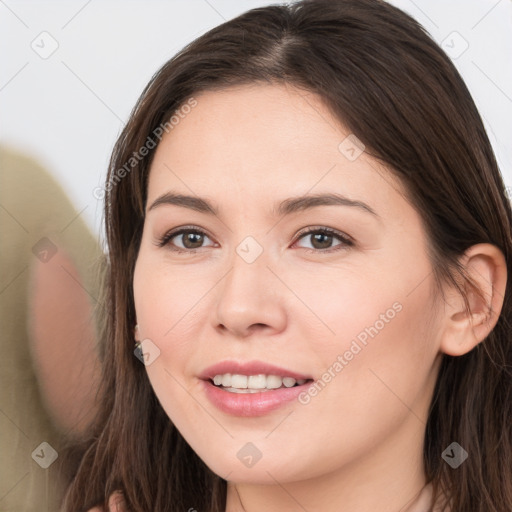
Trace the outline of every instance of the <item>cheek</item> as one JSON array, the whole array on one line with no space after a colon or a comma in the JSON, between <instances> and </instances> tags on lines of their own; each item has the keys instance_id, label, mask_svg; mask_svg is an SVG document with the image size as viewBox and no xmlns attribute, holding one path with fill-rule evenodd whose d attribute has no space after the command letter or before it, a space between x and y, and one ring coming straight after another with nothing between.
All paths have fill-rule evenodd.
<instances>
[{"instance_id":1,"label":"cheek","mask_svg":"<svg viewBox=\"0 0 512 512\"><path fill-rule=\"evenodd\" d=\"M411 404L430 393L433 365L438 351L437 334L440 327L432 320L433 281L428 262L423 255L415 260L415 266L398 258L390 258L386 265L380 265L376 271L356 269L337 279L316 280L315 286L295 288L306 304L314 304L314 315L298 316L294 320L301 322L298 328L308 342L312 360L315 364L320 384L303 398L303 403L310 403L313 415L328 421L336 419L356 437L362 423L377 428L382 422L409 413L404 404ZM321 335L314 337L308 325L322 325ZM322 404L337 404L327 410ZM408 267L413 271L405 272Z\"/></svg>"},{"instance_id":2,"label":"cheek","mask_svg":"<svg viewBox=\"0 0 512 512\"><path fill-rule=\"evenodd\" d=\"M415 294L409 293L417 281L417 276L401 276L395 271L381 265L376 269L367 268L329 269L321 269L317 271L313 282L310 276L289 275L287 282L293 282L294 293L301 299L302 304L298 303L290 313L290 326L293 330L298 324L302 340L310 345L310 350L323 356L318 360L326 367L329 360L324 357L341 354L350 349L355 341L363 348L370 345L371 340L387 339L386 343L389 348L393 345L398 346L404 339L398 334L425 314L425 302L427 295L420 290Z\"/></svg>"},{"instance_id":3,"label":"cheek","mask_svg":"<svg viewBox=\"0 0 512 512\"><path fill-rule=\"evenodd\" d=\"M331 322L337 334L330 343L318 343L317 352L321 350L323 371L314 396L303 396L303 403L308 402L313 416L340 423L346 431L346 435L358 438L361 426L370 427L374 432L388 430L393 423L403 420L411 411L407 407L418 408L418 415L423 416L422 410L431 392L433 382L432 371L438 348L437 333L439 328L433 320L430 306L432 290L427 282L412 293L404 295L390 288L381 292L366 295L359 290L356 295L357 300L345 302L346 308L338 312L338 319ZM322 406L329 403L337 406L326 409Z\"/></svg>"},{"instance_id":4,"label":"cheek","mask_svg":"<svg viewBox=\"0 0 512 512\"><path fill-rule=\"evenodd\" d=\"M149 378L156 395L167 413L173 421L178 420L176 425L179 429L179 419L187 417L194 411L194 401L190 399L189 390L190 384L189 377L193 372L190 365L197 351L198 332L204 324L204 311L201 299L208 289L208 284L205 280L206 276L202 277L183 268L170 270L170 266L161 261L152 261L150 256L141 253L136 265L134 275L134 297L136 313L142 338L151 340L158 349L159 355L146 369Z\"/></svg>"},{"instance_id":5,"label":"cheek","mask_svg":"<svg viewBox=\"0 0 512 512\"><path fill-rule=\"evenodd\" d=\"M174 274L171 278L165 274L165 268L161 272L152 265L146 273L146 267L141 264L134 276L134 291L137 319L141 327L141 334L144 339L150 339L158 349L158 355L151 364L146 366L146 371L155 395L168 416L182 434L188 438L195 429L191 425L198 423L192 420L202 414L196 402L191 399L188 364L192 361L197 347L191 340L196 339L192 331L199 323L195 307L201 294L195 293L194 286L187 285L187 281Z\"/></svg>"},{"instance_id":6,"label":"cheek","mask_svg":"<svg viewBox=\"0 0 512 512\"><path fill-rule=\"evenodd\" d=\"M135 308L142 335L164 345L161 349L168 345L171 338L187 339L183 335L183 331L189 329L197 320L198 305L208 288L207 276L199 276L196 271L185 268L174 267L165 262L164 258L153 258L149 255L142 253L137 261L135 269L133 283ZM180 336L176 336L179 331Z\"/></svg>"}]
</instances>

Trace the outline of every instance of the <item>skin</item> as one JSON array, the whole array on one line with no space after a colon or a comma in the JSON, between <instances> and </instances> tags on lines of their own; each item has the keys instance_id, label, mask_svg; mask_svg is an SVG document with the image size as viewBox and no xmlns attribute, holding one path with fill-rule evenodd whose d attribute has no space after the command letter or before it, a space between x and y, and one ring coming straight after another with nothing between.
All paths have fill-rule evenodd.
<instances>
[{"instance_id":1,"label":"skin","mask_svg":"<svg viewBox=\"0 0 512 512\"><path fill-rule=\"evenodd\" d=\"M417 510L428 494L422 460L425 425L442 353L465 354L488 334L499 315L507 275L502 254L492 245L474 246L464 261L485 293L485 301L471 295L472 314L464 314L462 297L446 287L446 302L437 296L420 215L404 197L404 190L391 173L365 152L352 162L337 147L351 133L334 118L316 95L281 85L250 85L197 95L198 105L160 142L150 171L145 224L134 276L134 294L138 325L137 339L149 339L160 349L160 356L145 368L161 405L190 445L214 472L228 480L227 512L315 510L354 512ZM402 308L306 406L296 401L260 417L242 418L221 412L205 397L198 375L209 365L226 359L266 361L318 379L349 349L353 340L397 302ZM273 205L287 198L322 192L338 193L367 204L377 215L352 206L318 206L279 218L271 213ZM220 209L216 216L169 204L148 208L161 195L170 191L209 199ZM180 234L163 247L155 245L170 229L191 225L208 233L195 253L177 253L170 248L183 248L188 239ZM310 235L300 236L300 229L329 227L352 237L354 244L348 246L335 237L322 246ZM235 253L239 242L251 235L264 250L251 265ZM248 442L252 442L263 456L251 469L241 463L236 453Z\"/></svg>"}]
</instances>

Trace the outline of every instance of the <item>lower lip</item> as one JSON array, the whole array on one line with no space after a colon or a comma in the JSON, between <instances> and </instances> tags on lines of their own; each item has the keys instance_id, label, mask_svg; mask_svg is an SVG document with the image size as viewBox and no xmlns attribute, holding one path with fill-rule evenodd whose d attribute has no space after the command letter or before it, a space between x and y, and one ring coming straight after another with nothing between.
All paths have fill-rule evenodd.
<instances>
[{"instance_id":1,"label":"lower lip","mask_svg":"<svg viewBox=\"0 0 512 512\"><path fill-rule=\"evenodd\" d=\"M254 393L237 393L226 391L216 386L209 380L203 382L205 392L208 398L217 408L226 413L237 416L246 417L262 416L283 406L289 402L295 399L310 386L311 382L289 388L282 388Z\"/></svg>"}]
</instances>

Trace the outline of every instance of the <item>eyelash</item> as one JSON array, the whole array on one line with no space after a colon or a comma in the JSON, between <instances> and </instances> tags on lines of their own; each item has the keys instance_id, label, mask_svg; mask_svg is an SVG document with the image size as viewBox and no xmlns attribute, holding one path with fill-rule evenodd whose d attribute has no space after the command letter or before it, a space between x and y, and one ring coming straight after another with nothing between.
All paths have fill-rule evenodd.
<instances>
[{"instance_id":1,"label":"eyelash","mask_svg":"<svg viewBox=\"0 0 512 512\"><path fill-rule=\"evenodd\" d=\"M330 249L315 249L303 248L309 253L329 253L346 249L354 245L354 241L351 237L331 228L323 227L315 227L313 228L309 228L303 231L299 232L294 243L309 235L316 234L327 234L336 237L341 243ZM185 249L173 247L169 244L172 238L185 233L193 233L202 235L209 238L208 234L203 230L193 226L185 226L174 231L170 231L160 238L156 244L159 247L163 247L169 245L170 250L177 253L195 253L202 248L190 249Z\"/></svg>"}]
</instances>

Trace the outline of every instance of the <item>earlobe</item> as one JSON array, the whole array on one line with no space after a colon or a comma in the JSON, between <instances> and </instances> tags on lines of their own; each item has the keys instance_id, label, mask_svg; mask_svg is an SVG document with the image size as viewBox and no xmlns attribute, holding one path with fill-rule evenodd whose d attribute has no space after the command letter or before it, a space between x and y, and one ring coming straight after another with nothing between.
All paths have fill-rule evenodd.
<instances>
[{"instance_id":1,"label":"earlobe","mask_svg":"<svg viewBox=\"0 0 512 512\"><path fill-rule=\"evenodd\" d=\"M506 262L502 252L494 245L485 243L472 246L465 252L460 261L472 283L465 282L461 285L466 294L469 308L468 312L464 299L458 290L452 288L447 295L447 303L445 311L445 328L442 334L441 344L440 348L443 353L454 356L465 355L486 338L495 326L497 322L503 306L507 277Z\"/></svg>"}]
</instances>

